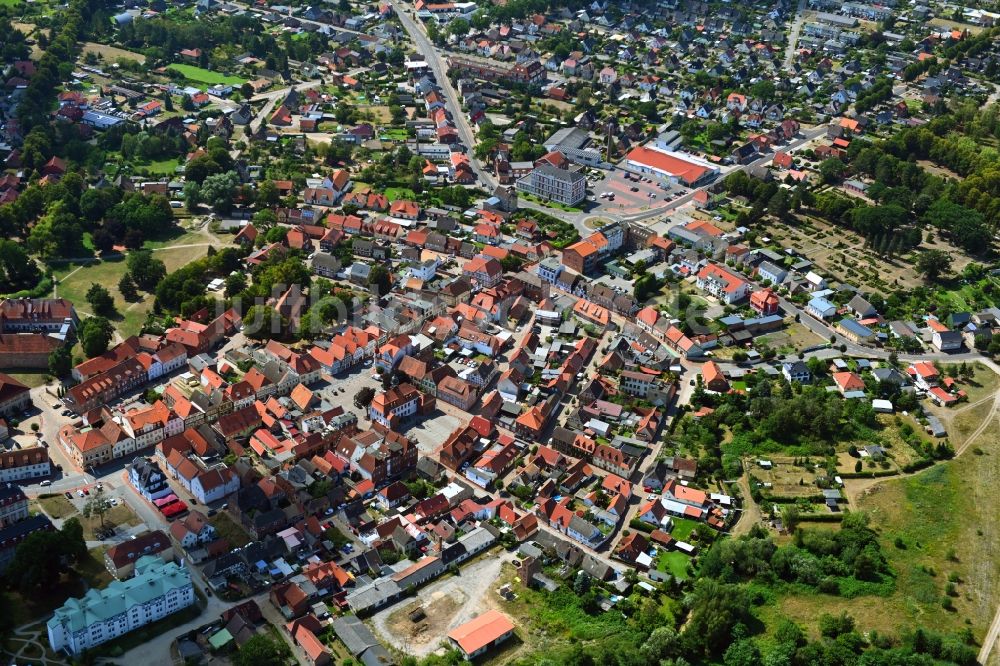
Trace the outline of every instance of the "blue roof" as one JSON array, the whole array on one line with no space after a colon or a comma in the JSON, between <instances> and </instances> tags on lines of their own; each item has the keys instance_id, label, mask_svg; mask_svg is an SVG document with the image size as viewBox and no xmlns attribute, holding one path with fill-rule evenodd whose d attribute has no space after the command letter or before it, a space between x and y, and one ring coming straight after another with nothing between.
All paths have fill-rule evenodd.
<instances>
[{"instance_id":1,"label":"blue roof","mask_svg":"<svg viewBox=\"0 0 1000 666\"><path fill-rule=\"evenodd\" d=\"M746 320L745 323L747 327L765 325L777 322L783 321L783 317L775 314L765 316Z\"/></svg>"},{"instance_id":2,"label":"blue roof","mask_svg":"<svg viewBox=\"0 0 1000 666\"><path fill-rule=\"evenodd\" d=\"M831 302L824 298L819 296L817 296L809 301L808 307L815 310L824 311L837 308Z\"/></svg>"},{"instance_id":3,"label":"blue roof","mask_svg":"<svg viewBox=\"0 0 1000 666\"><path fill-rule=\"evenodd\" d=\"M862 325L855 320L850 318L844 318L839 322L839 326L860 337L869 337L873 335L872 330L867 327Z\"/></svg>"}]
</instances>

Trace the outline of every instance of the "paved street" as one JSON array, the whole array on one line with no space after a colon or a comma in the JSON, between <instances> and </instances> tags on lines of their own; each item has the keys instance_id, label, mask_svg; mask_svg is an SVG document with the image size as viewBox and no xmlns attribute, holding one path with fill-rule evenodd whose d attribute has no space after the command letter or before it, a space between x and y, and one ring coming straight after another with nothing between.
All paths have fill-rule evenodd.
<instances>
[{"instance_id":1,"label":"paved street","mask_svg":"<svg viewBox=\"0 0 1000 666\"><path fill-rule=\"evenodd\" d=\"M783 60L783 70L791 73L798 40L804 21L804 13L806 9L806 0L799 0L796 11L795 17L792 23L788 38L788 43L785 52L785 56Z\"/></svg>"},{"instance_id":2,"label":"paved street","mask_svg":"<svg viewBox=\"0 0 1000 666\"><path fill-rule=\"evenodd\" d=\"M470 153L476 146L475 136L466 115L463 111L458 95L447 76L447 67L427 36L424 27L409 14L406 6L398 0L390 0L392 5L404 28L410 36L417 49L425 59L434 75L435 79L447 101L448 108L463 144ZM496 186L496 179L479 164L478 160L470 155L470 163L478 179L485 184L487 190L492 191Z\"/></svg>"}]
</instances>

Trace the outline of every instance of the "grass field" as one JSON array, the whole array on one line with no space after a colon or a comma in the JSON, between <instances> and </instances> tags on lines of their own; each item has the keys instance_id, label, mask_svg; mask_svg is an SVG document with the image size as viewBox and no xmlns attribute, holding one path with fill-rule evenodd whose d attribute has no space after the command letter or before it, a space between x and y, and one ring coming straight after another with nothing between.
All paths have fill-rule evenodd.
<instances>
[{"instance_id":1,"label":"grass field","mask_svg":"<svg viewBox=\"0 0 1000 666\"><path fill-rule=\"evenodd\" d=\"M127 270L125 258L96 261L86 266L70 265L58 268L55 273L58 283L56 287L58 296L71 300L82 313L89 314L89 305L86 300L86 292L94 282L108 288L115 300L118 315L111 320L121 336L126 337L139 332L153 303L153 295L140 292L144 299L133 303L127 302L118 290L118 283ZM155 256L164 262L168 273L206 254L208 238L197 234L185 233L167 240L151 241L147 244L155 251ZM207 244L201 247L189 246Z\"/></svg>"},{"instance_id":2,"label":"grass field","mask_svg":"<svg viewBox=\"0 0 1000 666\"><path fill-rule=\"evenodd\" d=\"M43 385L47 383L46 379L48 375L44 372L38 371L40 372L15 372L7 373L30 388L35 388Z\"/></svg>"},{"instance_id":3,"label":"grass field","mask_svg":"<svg viewBox=\"0 0 1000 666\"><path fill-rule=\"evenodd\" d=\"M76 513L76 509L74 505L62 495L53 495L48 497L39 497L38 502L44 512L52 519L60 519L70 517Z\"/></svg>"},{"instance_id":4,"label":"grass field","mask_svg":"<svg viewBox=\"0 0 1000 666\"><path fill-rule=\"evenodd\" d=\"M169 175L174 174L179 162L176 158L154 161L144 163L136 161L135 165L138 171L144 171L153 174Z\"/></svg>"},{"instance_id":5,"label":"grass field","mask_svg":"<svg viewBox=\"0 0 1000 666\"><path fill-rule=\"evenodd\" d=\"M687 579L687 566L691 558L684 553L679 551L661 551L658 556L657 561L657 570L665 573L669 573L677 579Z\"/></svg>"},{"instance_id":6,"label":"grass field","mask_svg":"<svg viewBox=\"0 0 1000 666\"><path fill-rule=\"evenodd\" d=\"M410 188L391 187L385 189L385 195L390 202L402 199L406 199L411 200L415 199L416 195Z\"/></svg>"},{"instance_id":7,"label":"grass field","mask_svg":"<svg viewBox=\"0 0 1000 666\"><path fill-rule=\"evenodd\" d=\"M84 42L82 51L84 55L88 53L94 53L103 59L106 63L112 63L120 59L129 59L137 61L140 63L145 63L146 59L144 55L112 46L90 42Z\"/></svg>"},{"instance_id":8,"label":"grass field","mask_svg":"<svg viewBox=\"0 0 1000 666\"><path fill-rule=\"evenodd\" d=\"M233 76L229 76L192 65L184 64L172 64L167 67L179 73L189 80L209 85L224 84L239 86L246 82L245 79Z\"/></svg>"},{"instance_id":9,"label":"grass field","mask_svg":"<svg viewBox=\"0 0 1000 666\"><path fill-rule=\"evenodd\" d=\"M214 526L220 538L225 539L231 548L236 548L241 547L250 542L250 536L225 513L218 513L209 519L210 524Z\"/></svg>"},{"instance_id":10,"label":"grass field","mask_svg":"<svg viewBox=\"0 0 1000 666\"><path fill-rule=\"evenodd\" d=\"M940 632L954 632L968 626L980 641L996 610L996 600L1000 594L1000 573L995 554L1000 546L999 510L994 491L1000 479L1000 435L995 427L987 427L960 457L910 476L884 480L872 486L858 497L859 509L870 514L872 527L877 530L884 553L896 578L895 590L886 597L846 599L819 594L781 594L774 603L759 607L759 618L773 628L781 618L791 618L817 635L817 619L822 613L843 609L855 618L861 631L875 630L897 634L918 625ZM949 429L950 443L959 448L982 423L994 417L990 402L957 414ZM951 602L955 610L946 610L942 604L950 580L955 587ZM982 370L982 384L994 381Z\"/></svg>"},{"instance_id":11,"label":"grass field","mask_svg":"<svg viewBox=\"0 0 1000 666\"><path fill-rule=\"evenodd\" d=\"M682 518L673 517L673 527L670 533L673 538L680 541L688 542L694 529L700 524L696 521Z\"/></svg>"},{"instance_id":12,"label":"grass field","mask_svg":"<svg viewBox=\"0 0 1000 666\"><path fill-rule=\"evenodd\" d=\"M103 525L106 527L124 527L137 525L140 521L134 512L124 503L119 503L118 506L113 507L103 516ZM81 516L79 518L84 530L84 537L89 540L96 540L95 532L101 528L102 523L100 518L96 516L88 519Z\"/></svg>"}]
</instances>

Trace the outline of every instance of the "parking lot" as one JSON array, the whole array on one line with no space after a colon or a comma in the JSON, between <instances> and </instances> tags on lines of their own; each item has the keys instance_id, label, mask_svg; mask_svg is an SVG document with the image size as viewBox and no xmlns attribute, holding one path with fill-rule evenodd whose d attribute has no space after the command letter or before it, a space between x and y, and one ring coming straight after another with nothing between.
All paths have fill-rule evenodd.
<instances>
[{"instance_id":1,"label":"parking lot","mask_svg":"<svg viewBox=\"0 0 1000 666\"><path fill-rule=\"evenodd\" d=\"M593 187L597 207L594 212L598 214L602 211L624 214L629 214L666 206L670 201L687 192L682 186L662 184L654 179L635 176L626 171L614 170L607 173L606 177Z\"/></svg>"},{"instance_id":2,"label":"parking lot","mask_svg":"<svg viewBox=\"0 0 1000 666\"><path fill-rule=\"evenodd\" d=\"M428 456L436 459L441 445L456 428L465 421L456 415L463 413L459 409L438 400L438 407L429 417L417 417L411 426L403 432L411 441L415 441L421 455Z\"/></svg>"},{"instance_id":3,"label":"parking lot","mask_svg":"<svg viewBox=\"0 0 1000 666\"><path fill-rule=\"evenodd\" d=\"M369 366L358 365L349 372L329 378L324 375L324 381L313 386L312 390L316 396L334 406L341 406L347 411L352 411L356 413L359 419L363 421L366 417L366 413L354 406L354 398L358 391L367 386L381 392L381 381L372 378L373 368Z\"/></svg>"}]
</instances>

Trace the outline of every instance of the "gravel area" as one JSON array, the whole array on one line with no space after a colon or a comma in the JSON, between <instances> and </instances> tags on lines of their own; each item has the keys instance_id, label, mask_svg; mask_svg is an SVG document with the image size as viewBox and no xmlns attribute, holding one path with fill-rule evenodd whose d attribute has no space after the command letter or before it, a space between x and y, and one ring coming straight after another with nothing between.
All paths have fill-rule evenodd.
<instances>
[{"instance_id":1,"label":"gravel area","mask_svg":"<svg viewBox=\"0 0 1000 666\"><path fill-rule=\"evenodd\" d=\"M415 599L409 598L403 603L397 603L372 616L371 621L380 639L400 650L421 658L435 651L446 638L448 631L470 620L491 608L488 593L499 577L503 563L514 559L514 553L503 551L489 551L461 570L459 575L443 577L418 591ZM423 606L428 616L417 624L425 626L423 631L407 631L410 622L407 613L417 607L417 602ZM444 616L435 615L436 608L444 611Z\"/></svg>"}]
</instances>

